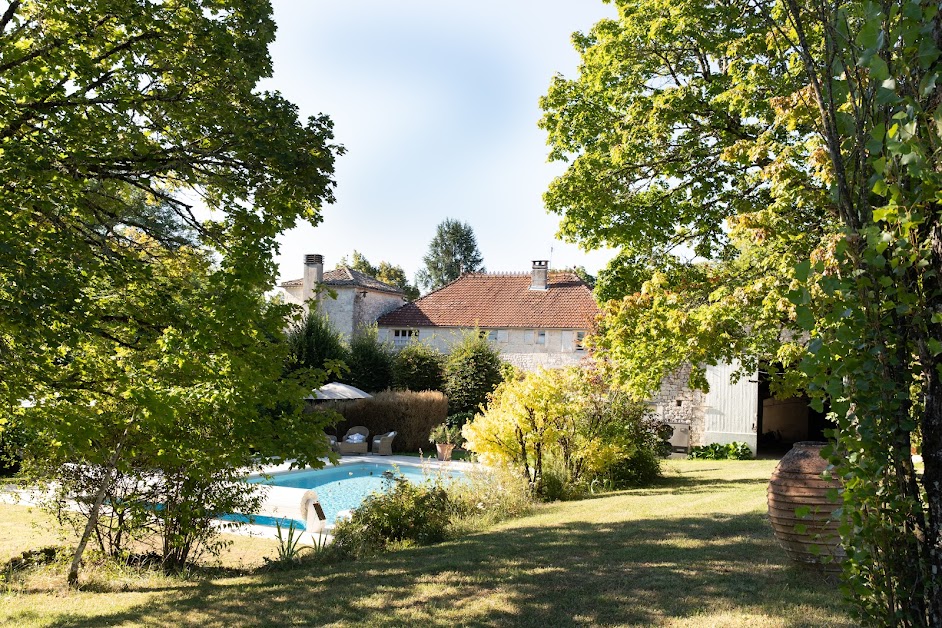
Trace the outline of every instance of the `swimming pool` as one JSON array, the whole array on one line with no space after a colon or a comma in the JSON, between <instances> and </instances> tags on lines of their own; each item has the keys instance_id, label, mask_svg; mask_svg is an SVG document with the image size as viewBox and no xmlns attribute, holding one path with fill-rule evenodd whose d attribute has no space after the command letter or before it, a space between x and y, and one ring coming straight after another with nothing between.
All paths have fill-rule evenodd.
<instances>
[{"instance_id":1,"label":"swimming pool","mask_svg":"<svg viewBox=\"0 0 942 628\"><path fill-rule=\"evenodd\" d=\"M267 484L280 487L303 489L312 489L316 491L325 514L328 525L333 525L338 513L358 507L369 493L382 490L386 487L385 476L401 475L413 483L423 483L427 477L421 467L370 462L357 462L311 470L276 472L267 477L261 476L250 478L249 482ZM454 469L444 471L434 470L432 474L443 473L446 479L457 478L464 474Z\"/></svg>"}]
</instances>

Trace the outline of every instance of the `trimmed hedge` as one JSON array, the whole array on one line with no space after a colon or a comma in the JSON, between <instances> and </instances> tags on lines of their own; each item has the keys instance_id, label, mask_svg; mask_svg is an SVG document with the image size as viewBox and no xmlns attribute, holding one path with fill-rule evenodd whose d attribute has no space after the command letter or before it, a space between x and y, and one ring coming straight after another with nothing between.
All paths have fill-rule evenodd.
<instances>
[{"instance_id":1,"label":"trimmed hedge","mask_svg":"<svg viewBox=\"0 0 942 628\"><path fill-rule=\"evenodd\" d=\"M336 427L336 434L338 438L342 437L350 427L361 425L370 431L370 439L377 434L396 431L397 435L392 445L394 452L428 450L432 448L428 440L429 434L433 427L447 420L448 400L443 393L435 391L414 392L410 391L385 391L370 398L349 402L332 402L326 406L342 415L343 419Z\"/></svg>"}]
</instances>

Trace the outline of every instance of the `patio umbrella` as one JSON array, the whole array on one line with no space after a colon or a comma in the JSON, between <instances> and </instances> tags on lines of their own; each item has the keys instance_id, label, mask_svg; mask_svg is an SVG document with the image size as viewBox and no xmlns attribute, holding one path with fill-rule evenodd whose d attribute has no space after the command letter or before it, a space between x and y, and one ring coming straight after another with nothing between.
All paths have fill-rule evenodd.
<instances>
[{"instance_id":1,"label":"patio umbrella","mask_svg":"<svg viewBox=\"0 0 942 628\"><path fill-rule=\"evenodd\" d=\"M309 400L346 400L368 398L373 397L369 393L350 385L334 382L325 385L313 391L314 395L305 398Z\"/></svg>"}]
</instances>

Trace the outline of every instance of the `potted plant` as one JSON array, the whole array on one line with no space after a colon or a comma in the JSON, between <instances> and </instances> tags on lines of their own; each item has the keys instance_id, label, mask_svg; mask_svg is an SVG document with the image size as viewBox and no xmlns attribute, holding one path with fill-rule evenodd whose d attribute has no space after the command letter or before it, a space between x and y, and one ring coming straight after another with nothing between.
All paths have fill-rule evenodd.
<instances>
[{"instance_id":1,"label":"potted plant","mask_svg":"<svg viewBox=\"0 0 942 628\"><path fill-rule=\"evenodd\" d=\"M451 459L452 450L464 442L461 432L461 427L457 425L450 425L446 422L435 426L430 433L429 440L436 444L437 456L438 460L447 461Z\"/></svg>"}]
</instances>

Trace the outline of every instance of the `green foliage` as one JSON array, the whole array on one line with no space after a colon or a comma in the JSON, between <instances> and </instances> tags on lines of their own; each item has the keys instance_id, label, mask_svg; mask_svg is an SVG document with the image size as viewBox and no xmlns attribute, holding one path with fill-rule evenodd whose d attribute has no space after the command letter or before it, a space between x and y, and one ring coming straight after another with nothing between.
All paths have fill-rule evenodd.
<instances>
[{"instance_id":1,"label":"green foliage","mask_svg":"<svg viewBox=\"0 0 942 628\"><path fill-rule=\"evenodd\" d=\"M446 421L432 428L429 435L429 441L436 444L451 444L459 447L463 445L464 439L461 432L462 428L460 426L451 424Z\"/></svg>"},{"instance_id":2,"label":"green foliage","mask_svg":"<svg viewBox=\"0 0 942 628\"><path fill-rule=\"evenodd\" d=\"M418 392L406 391L385 391L375 395L371 398L348 402L336 402L326 407L342 416L342 422L335 427L337 435L342 436L349 427L360 425L365 426L372 435L395 431L397 435L393 445L397 451L416 451L427 448L429 431L436 425L446 420L449 400L442 393L433 391Z\"/></svg>"},{"instance_id":3,"label":"green foliage","mask_svg":"<svg viewBox=\"0 0 942 628\"><path fill-rule=\"evenodd\" d=\"M302 320L292 326L287 334L287 342L290 349L290 354L286 369L289 373L302 369L341 372L349 372L347 363L350 359L350 353L339 334L332 329L326 317L312 308Z\"/></svg>"},{"instance_id":4,"label":"green foliage","mask_svg":"<svg viewBox=\"0 0 942 628\"><path fill-rule=\"evenodd\" d=\"M282 563L291 562L296 562L300 559L301 553L305 546L300 546L301 534L296 525L295 521L291 520L287 529L284 533L280 521L276 521L276 538L278 543L277 554L277 560Z\"/></svg>"},{"instance_id":5,"label":"green foliage","mask_svg":"<svg viewBox=\"0 0 942 628\"><path fill-rule=\"evenodd\" d=\"M693 447L688 455L688 458L695 459L726 460L724 459L737 460L745 460L753 458L752 451L745 442L733 442L726 444L712 443L708 445Z\"/></svg>"},{"instance_id":6,"label":"green foliage","mask_svg":"<svg viewBox=\"0 0 942 628\"><path fill-rule=\"evenodd\" d=\"M367 392L375 393L391 388L393 383L393 363L394 357L389 347L378 341L377 328L374 326L357 332L351 340L348 355L346 361L349 367L349 373L340 379L345 383L355 386Z\"/></svg>"},{"instance_id":7,"label":"green foliage","mask_svg":"<svg viewBox=\"0 0 942 628\"><path fill-rule=\"evenodd\" d=\"M625 394L609 389L600 374L584 369L573 368L559 371L542 370L527 374L524 379L503 382L493 394L484 412L465 425L463 431L468 449L475 452L486 465L513 465L530 483L535 493L545 498L576 496L586 491L595 478L607 477L619 486L654 479L659 473L660 436L656 424L648 418L644 405L632 402Z\"/></svg>"},{"instance_id":8,"label":"green foliage","mask_svg":"<svg viewBox=\"0 0 942 628\"><path fill-rule=\"evenodd\" d=\"M423 257L424 268L417 273L417 283L427 290L435 290L453 281L465 273L484 272L483 259L477 245L473 230L469 225L457 220L447 219L436 227L436 233L429 245L428 253Z\"/></svg>"},{"instance_id":9,"label":"green foliage","mask_svg":"<svg viewBox=\"0 0 942 628\"><path fill-rule=\"evenodd\" d=\"M482 530L491 525L509 519L522 516L529 512L533 505L533 499L529 484L516 469L505 466L484 467L479 464L466 471L462 479L445 484L452 510L450 526L451 535L457 536L463 533Z\"/></svg>"},{"instance_id":10,"label":"green foliage","mask_svg":"<svg viewBox=\"0 0 942 628\"><path fill-rule=\"evenodd\" d=\"M740 360L746 375L765 360L787 366L772 384L781 393L805 390L820 411L827 402L837 423L832 461L844 483L845 590L865 622L880 625L939 625L942 618L942 458L926 456L923 480L916 477L910 457L913 433L921 433L924 453L942 451L942 394L942 215L938 209L942 177L933 164L939 144L940 7L906 0L884 2L818 1L682 4L645 0L617 3L618 15L573 38L583 62L576 80L557 77L542 102L553 159L569 161L568 169L546 192L547 207L563 216L560 234L590 248L603 244L621 248L624 261L599 282L624 286L613 291L596 344L596 355L608 362L610 376L640 398L657 389L662 377L685 363L695 365L690 382L704 388L703 365ZM702 258L670 272L651 260L667 259L681 243ZM644 282L637 265L654 270Z\"/></svg>"},{"instance_id":11,"label":"green foliage","mask_svg":"<svg viewBox=\"0 0 942 628\"><path fill-rule=\"evenodd\" d=\"M459 343L454 346L445 363L445 393L449 398L449 413L474 412L486 401L488 396L503 379L500 353L476 330L466 334Z\"/></svg>"},{"instance_id":12,"label":"green foliage","mask_svg":"<svg viewBox=\"0 0 942 628\"><path fill-rule=\"evenodd\" d=\"M147 470L171 475L184 467L203 490L226 490L216 471L256 465L278 453L316 464L325 447L308 434L323 421L299 416L304 388L318 380L316 372L282 378L287 354L282 331L288 308L264 301L275 275L276 235L303 220L317 223L322 203L333 201L333 160L342 149L332 144L331 122L324 115L300 122L296 108L276 93L259 90L256 84L272 72L268 49L275 32L269 4L237 0L164 3L28 0L6 3L0 24L0 170L13 185L0 186L0 394L4 412L14 413L35 440L24 453L26 468L47 478L71 463L103 470L68 578L75 585L81 557L114 478ZM167 537L183 559L194 537L173 529ZM202 220L191 210L194 197L213 212ZM19 406L25 398L36 402L30 409Z\"/></svg>"},{"instance_id":13,"label":"green foliage","mask_svg":"<svg viewBox=\"0 0 942 628\"><path fill-rule=\"evenodd\" d=\"M443 391L445 383L444 366L444 358L440 352L424 343L412 341L395 354L393 362L393 383L395 388L402 390L422 391L426 390Z\"/></svg>"},{"instance_id":14,"label":"green foliage","mask_svg":"<svg viewBox=\"0 0 942 628\"><path fill-rule=\"evenodd\" d=\"M16 474L19 469L22 458L22 451L27 446L28 436L23 428L17 424L8 422L4 424L0 424L0 477Z\"/></svg>"},{"instance_id":15,"label":"green foliage","mask_svg":"<svg viewBox=\"0 0 942 628\"><path fill-rule=\"evenodd\" d=\"M353 510L351 518L338 523L333 532L333 543L335 550L345 557L358 558L381 552L391 547L432 544L445 540L448 528L451 509L447 490L440 483L413 484L400 475L386 478L384 489L368 496L360 506Z\"/></svg>"}]
</instances>

